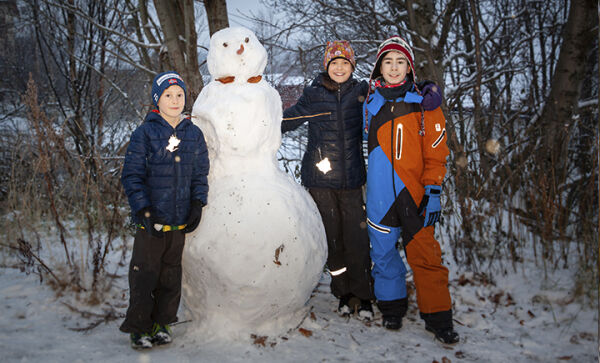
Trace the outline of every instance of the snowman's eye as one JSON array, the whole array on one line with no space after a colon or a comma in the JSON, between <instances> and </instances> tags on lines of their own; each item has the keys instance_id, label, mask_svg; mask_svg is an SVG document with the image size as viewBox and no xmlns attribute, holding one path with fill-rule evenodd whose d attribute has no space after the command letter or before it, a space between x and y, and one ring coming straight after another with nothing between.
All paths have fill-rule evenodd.
<instances>
[{"instance_id":1,"label":"snowman's eye","mask_svg":"<svg viewBox=\"0 0 600 363\"><path fill-rule=\"evenodd\" d=\"M246 37L245 40L246 43L250 42L249 41L249 37Z\"/></svg>"},{"instance_id":2,"label":"snowman's eye","mask_svg":"<svg viewBox=\"0 0 600 363\"><path fill-rule=\"evenodd\" d=\"M225 41L223 44L224 47L227 47L228 45Z\"/></svg>"}]
</instances>

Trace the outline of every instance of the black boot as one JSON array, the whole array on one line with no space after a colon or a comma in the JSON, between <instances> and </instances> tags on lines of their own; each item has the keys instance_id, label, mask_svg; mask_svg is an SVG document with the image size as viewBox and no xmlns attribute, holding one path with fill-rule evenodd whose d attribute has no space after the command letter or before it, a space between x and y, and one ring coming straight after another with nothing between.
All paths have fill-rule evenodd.
<instances>
[{"instance_id":1,"label":"black boot","mask_svg":"<svg viewBox=\"0 0 600 363\"><path fill-rule=\"evenodd\" d=\"M432 313L420 313L421 318L425 321L425 327L427 331L434 333L436 339L445 344L456 344L459 340L459 335L453 330L452 313L452 309L447 311L444 311Z\"/></svg>"},{"instance_id":2,"label":"black boot","mask_svg":"<svg viewBox=\"0 0 600 363\"><path fill-rule=\"evenodd\" d=\"M359 305L358 308L358 318L361 320L367 321L371 321L373 319L374 315L372 305L370 300L361 300Z\"/></svg>"},{"instance_id":3,"label":"black boot","mask_svg":"<svg viewBox=\"0 0 600 363\"><path fill-rule=\"evenodd\" d=\"M402 326L402 317L397 316L393 315L383 315L382 325L387 329L392 330L399 330Z\"/></svg>"},{"instance_id":4,"label":"black boot","mask_svg":"<svg viewBox=\"0 0 600 363\"><path fill-rule=\"evenodd\" d=\"M149 333L130 333L130 343L133 349L147 349L152 348L152 339Z\"/></svg>"},{"instance_id":5,"label":"black boot","mask_svg":"<svg viewBox=\"0 0 600 363\"><path fill-rule=\"evenodd\" d=\"M441 342L447 344L454 344L459 342L459 334L454 331L452 327L448 328L444 328L437 330L430 326L426 325L425 329L433 333L434 333L436 339Z\"/></svg>"},{"instance_id":6,"label":"black boot","mask_svg":"<svg viewBox=\"0 0 600 363\"><path fill-rule=\"evenodd\" d=\"M342 296L339 301L338 310L337 310L339 315L345 317L350 315L353 311L350 306L350 299L354 298L353 294L345 294L347 295Z\"/></svg>"},{"instance_id":7,"label":"black boot","mask_svg":"<svg viewBox=\"0 0 600 363\"><path fill-rule=\"evenodd\" d=\"M383 316L382 325L387 329L393 330L397 330L401 328L402 324L402 319L406 313L407 309L407 298L388 301L378 301L377 305Z\"/></svg>"}]
</instances>

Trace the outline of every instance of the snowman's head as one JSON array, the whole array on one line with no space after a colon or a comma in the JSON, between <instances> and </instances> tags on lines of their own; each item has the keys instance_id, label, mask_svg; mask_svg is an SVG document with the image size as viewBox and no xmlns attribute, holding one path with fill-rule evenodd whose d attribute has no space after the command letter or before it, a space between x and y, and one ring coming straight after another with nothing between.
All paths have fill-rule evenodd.
<instances>
[{"instance_id":1,"label":"snowman's head","mask_svg":"<svg viewBox=\"0 0 600 363\"><path fill-rule=\"evenodd\" d=\"M242 27L232 27L223 29L213 34L210 40L210 46L207 58L208 69L213 79L224 78L234 76L236 82L245 82L248 78L262 75L267 63L267 53L265 49L253 32L246 28Z\"/></svg>"}]
</instances>

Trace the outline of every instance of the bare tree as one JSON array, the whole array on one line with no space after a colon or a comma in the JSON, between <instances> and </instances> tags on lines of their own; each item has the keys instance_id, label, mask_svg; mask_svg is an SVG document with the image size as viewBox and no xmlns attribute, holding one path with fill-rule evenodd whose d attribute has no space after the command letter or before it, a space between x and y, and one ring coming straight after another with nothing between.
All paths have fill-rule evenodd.
<instances>
[{"instance_id":1,"label":"bare tree","mask_svg":"<svg viewBox=\"0 0 600 363\"><path fill-rule=\"evenodd\" d=\"M175 70L180 73L185 80L188 90L187 100L194 100L200 92L203 86L202 78L199 70L197 44L197 37L195 21L195 13L194 0L179 0L175 1L167 0L155 0L154 3L164 36L164 45L167 51L161 54L162 68L166 67Z\"/></svg>"},{"instance_id":2,"label":"bare tree","mask_svg":"<svg viewBox=\"0 0 600 363\"><path fill-rule=\"evenodd\" d=\"M222 29L229 27L229 24L227 12L226 1L224 0L204 0L204 3L209 24L209 33L211 36L216 32Z\"/></svg>"},{"instance_id":3,"label":"bare tree","mask_svg":"<svg viewBox=\"0 0 600 363\"><path fill-rule=\"evenodd\" d=\"M194 2L184 0L177 2L157 1L153 4L145 0L105 1L71 0L23 0L28 10L21 15L22 31L15 34L16 41L6 43L12 49L4 49L10 54L22 44L35 44L27 49L33 56L13 64L21 68L20 75L32 73L23 101L27 112L20 111L29 122L29 131L17 127L12 135L1 133L2 153L10 163L2 207L15 212L16 225L2 224L9 238L4 246L20 252L28 269L51 275L53 285L62 290L69 288L87 292L90 302L99 303L114 277L107 269L108 255L120 246L114 246L116 240L124 244L129 232L125 199L119 181L121 163L128 135L127 128L139 122L148 106L149 80L159 71L168 67L181 72L190 87L189 99L193 100L203 87L198 64L197 24ZM64 262L49 263L38 253L42 239L49 238L55 233L64 250ZM87 237L87 248L79 253L78 243ZM46 230L49 224L39 222L46 219L53 220L52 229Z\"/></svg>"},{"instance_id":4,"label":"bare tree","mask_svg":"<svg viewBox=\"0 0 600 363\"><path fill-rule=\"evenodd\" d=\"M305 2L280 0L267 2L269 7L285 13L286 17L270 24L280 30L264 40L282 51L294 54L298 61L292 65L308 78L319 70L325 41L345 38L352 42L358 58L357 76L368 76L373 63L377 44L389 36L398 34L408 39L414 46L418 78L434 80L445 88L445 107L451 152L446 190L449 196L445 221L441 226L447 232L457 260L475 269L497 266L496 257L507 256L518 262L527 234L533 234L534 247L542 247L541 259L556 267L559 259L565 261L573 241L586 258L597 249L597 237L588 232L597 228L598 204L586 203L584 196L597 200L597 171L589 166L597 164L597 145L592 141L599 125L591 123L597 116L597 96L598 38L591 32L599 25L592 1L531 2L524 0L477 1L433 0L404 0L352 1L316 0Z\"/></svg>"}]
</instances>

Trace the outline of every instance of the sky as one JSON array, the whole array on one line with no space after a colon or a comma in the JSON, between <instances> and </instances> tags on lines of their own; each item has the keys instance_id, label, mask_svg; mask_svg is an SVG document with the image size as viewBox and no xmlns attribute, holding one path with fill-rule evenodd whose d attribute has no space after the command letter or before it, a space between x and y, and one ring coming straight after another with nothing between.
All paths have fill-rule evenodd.
<instances>
[{"instance_id":1,"label":"sky","mask_svg":"<svg viewBox=\"0 0 600 363\"><path fill-rule=\"evenodd\" d=\"M250 22L246 21L241 14L247 13L251 12L256 14L260 11L266 11L266 7L261 4L259 0L227 0L227 5L229 17L230 26L239 25L248 27L252 26Z\"/></svg>"}]
</instances>

